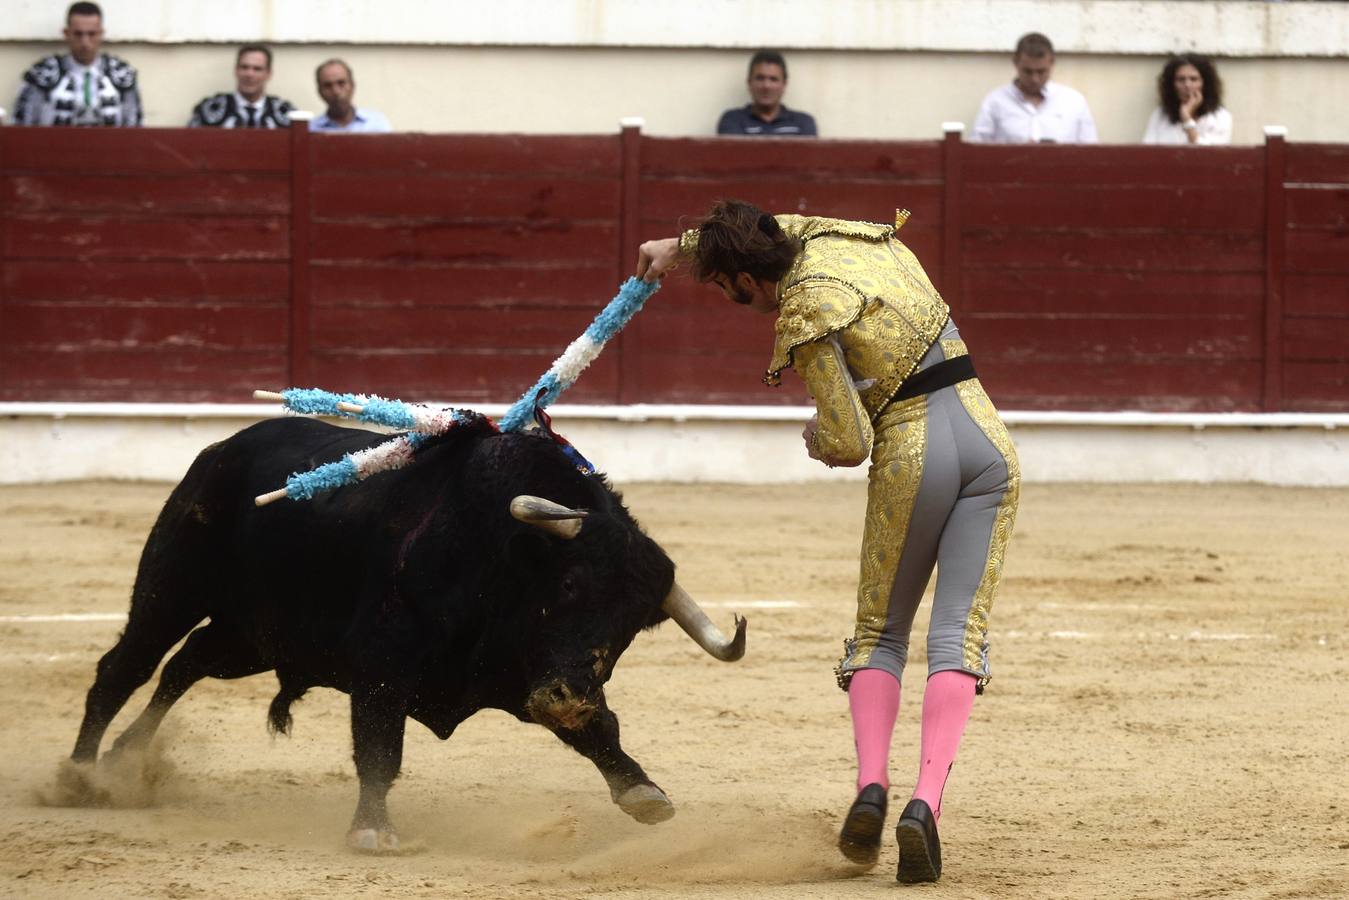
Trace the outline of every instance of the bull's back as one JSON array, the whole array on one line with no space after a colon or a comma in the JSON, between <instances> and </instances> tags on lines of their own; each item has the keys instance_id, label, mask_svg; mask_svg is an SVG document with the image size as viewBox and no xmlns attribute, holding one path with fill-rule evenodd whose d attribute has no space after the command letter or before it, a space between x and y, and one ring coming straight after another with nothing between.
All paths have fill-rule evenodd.
<instances>
[{"instance_id":1,"label":"bull's back","mask_svg":"<svg viewBox=\"0 0 1349 900\"><path fill-rule=\"evenodd\" d=\"M204 449L171 493L150 534L142 554L132 605L132 615L154 614L154 607L189 605L214 618L248 620L259 627L286 597L323 589L345 552L331 541L336 525L358 535L361 516L346 502L327 496L310 501L284 500L258 508L253 497L283 486L289 474L306 471L386 438L380 434L332 426L312 419L285 418L262 421Z\"/></svg>"}]
</instances>

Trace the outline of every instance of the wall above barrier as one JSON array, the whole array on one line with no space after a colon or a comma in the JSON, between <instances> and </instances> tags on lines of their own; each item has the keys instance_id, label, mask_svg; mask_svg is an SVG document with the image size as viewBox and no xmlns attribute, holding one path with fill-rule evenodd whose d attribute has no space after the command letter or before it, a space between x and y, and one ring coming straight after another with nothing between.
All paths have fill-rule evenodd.
<instances>
[{"instance_id":1,"label":"wall above barrier","mask_svg":"<svg viewBox=\"0 0 1349 900\"><path fill-rule=\"evenodd\" d=\"M1026 410L1349 411L1349 146L1289 144L1274 134L1262 148L1003 146L966 145L955 130L943 142L910 142L652 138L631 127L609 136L434 135L312 136L299 125L288 132L0 128L0 401L236 401L255 389L300 385L467 403L508 402L529 386L604 303L632 268L640 240L674 233L680 216L697 215L716 197L737 196L772 210L885 221L901 206L914 212L899 236L915 250L952 307L987 388L1001 407ZM568 394L577 403L802 404L799 381L773 391L758 383L771 348L771 322L730 306L716 293L676 275Z\"/></svg>"}]
</instances>

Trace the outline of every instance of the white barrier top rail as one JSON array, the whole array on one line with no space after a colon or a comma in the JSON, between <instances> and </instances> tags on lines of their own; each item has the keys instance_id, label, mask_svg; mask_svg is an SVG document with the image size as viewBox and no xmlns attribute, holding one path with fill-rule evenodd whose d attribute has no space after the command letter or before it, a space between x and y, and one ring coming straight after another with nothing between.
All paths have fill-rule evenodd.
<instances>
[{"instance_id":1,"label":"white barrier top rail","mask_svg":"<svg viewBox=\"0 0 1349 900\"><path fill-rule=\"evenodd\" d=\"M1229 427L1248 428L1349 428L1349 413L1169 413L1138 411L1087 412L1075 411L1009 411L1002 412L1004 420L1012 426L1189 427L1196 429ZM108 403L80 402L0 402L0 416L52 418L264 418L286 415L277 403ZM558 404L548 411L556 419L593 419L626 422L665 421L805 421L816 410L809 406L778 406L673 404L596 405ZM508 404L438 403L429 404L471 408L495 418L505 412Z\"/></svg>"}]
</instances>

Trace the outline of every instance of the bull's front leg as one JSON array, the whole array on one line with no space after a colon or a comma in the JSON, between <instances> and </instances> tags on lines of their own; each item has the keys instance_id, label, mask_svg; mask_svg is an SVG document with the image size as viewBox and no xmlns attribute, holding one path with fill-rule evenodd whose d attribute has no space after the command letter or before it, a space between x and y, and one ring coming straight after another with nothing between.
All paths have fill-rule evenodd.
<instances>
[{"instance_id":1,"label":"bull's front leg","mask_svg":"<svg viewBox=\"0 0 1349 900\"><path fill-rule=\"evenodd\" d=\"M353 687L351 694L351 712L354 759L360 786L359 799L348 836L348 845L355 850L369 852L391 852L399 849L399 839L389 820L386 803L387 794L400 771L409 694L405 686L361 678Z\"/></svg>"},{"instance_id":2,"label":"bull's front leg","mask_svg":"<svg viewBox=\"0 0 1349 900\"><path fill-rule=\"evenodd\" d=\"M608 707L601 692L595 713L583 724L573 728L552 727L553 732L564 742L595 764L610 789L612 799L623 811L644 824L655 824L669 819L675 814L675 807L663 791L651 781L640 765L623 751L620 744L618 718Z\"/></svg>"}]
</instances>

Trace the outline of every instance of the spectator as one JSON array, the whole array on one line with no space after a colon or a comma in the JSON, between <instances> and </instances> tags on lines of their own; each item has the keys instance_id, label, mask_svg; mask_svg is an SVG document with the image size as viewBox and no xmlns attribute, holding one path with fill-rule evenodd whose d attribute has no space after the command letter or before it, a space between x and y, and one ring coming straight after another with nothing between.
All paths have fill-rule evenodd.
<instances>
[{"instance_id":1,"label":"spectator","mask_svg":"<svg viewBox=\"0 0 1349 900\"><path fill-rule=\"evenodd\" d=\"M776 51L762 50L754 54L749 65L748 86L752 102L743 107L728 109L721 116L717 126L717 134L725 135L817 136L816 124L812 116L804 112L790 109L781 101L787 85L787 67L784 57Z\"/></svg>"},{"instance_id":2,"label":"spectator","mask_svg":"<svg viewBox=\"0 0 1349 900\"><path fill-rule=\"evenodd\" d=\"M317 91L328 107L325 112L310 121L310 131L360 133L386 133L392 131L390 123L382 113L372 109L355 107L352 102L355 88L354 76L349 66L341 59L329 59L316 69Z\"/></svg>"},{"instance_id":3,"label":"spectator","mask_svg":"<svg viewBox=\"0 0 1349 900\"><path fill-rule=\"evenodd\" d=\"M1050 142L1055 143L1098 143L1097 130L1083 94L1049 80L1055 60L1053 45L1046 36L1034 32L1025 35L1018 40L1013 59L1017 77L1011 83L995 89L986 96L977 115L970 139L976 142L1004 143Z\"/></svg>"},{"instance_id":4,"label":"spectator","mask_svg":"<svg viewBox=\"0 0 1349 900\"><path fill-rule=\"evenodd\" d=\"M289 114L295 108L287 101L264 92L272 73L272 52L262 45L247 45L240 48L236 57L236 91L216 94L202 100L193 109L188 127L250 128L281 128L290 125Z\"/></svg>"},{"instance_id":5,"label":"spectator","mask_svg":"<svg viewBox=\"0 0 1349 900\"><path fill-rule=\"evenodd\" d=\"M1224 145L1231 143L1232 119L1230 114L1221 104L1221 81L1212 62L1206 57L1196 54L1180 54L1168 61L1158 79L1160 106L1151 114L1143 140L1147 144L1181 144Z\"/></svg>"},{"instance_id":6,"label":"spectator","mask_svg":"<svg viewBox=\"0 0 1349 900\"><path fill-rule=\"evenodd\" d=\"M70 53L43 57L23 75L23 85L15 105L14 123L22 125L141 126L143 116L135 69L119 58L100 52L104 33L100 6L91 2L76 2L69 7L63 34Z\"/></svg>"}]
</instances>

